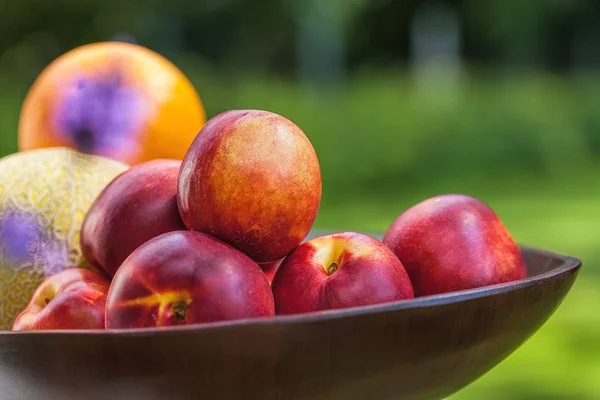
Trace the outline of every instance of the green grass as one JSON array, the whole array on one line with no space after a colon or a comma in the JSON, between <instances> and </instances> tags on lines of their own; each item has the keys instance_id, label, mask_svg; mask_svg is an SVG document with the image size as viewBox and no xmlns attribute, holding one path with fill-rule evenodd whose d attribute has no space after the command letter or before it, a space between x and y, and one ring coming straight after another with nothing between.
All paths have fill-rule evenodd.
<instances>
[{"instance_id":1,"label":"green grass","mask_svg":"<svg viewBox=\"0 0 600 400\"><path fill-rule=\"evenodd\" d=\"M597 288L598 280L582 275L562 305L544 326L518 350L506 360L479 380L457 394L451 399L496 399L500 400L563 399L591 400L600 398L600 325L600 318L595 306L600 303L600 293Z\"/></svg>"},{"instance_id":2,"label":"green grass","mask_svg":"<svg viewBox=\"0 0 600 400\"><path fill-rule=\"evenodd\" d=\"M489 204L500 216L514 236L523 244L548 248L558 252L573 253L577 255L600 254L600 226L597 221L600 199L600 185L596 184L600 169L596 168L574 176L565 176L560 179L543 180L521 176L503 177L495 177L493 182L485 182L480 179L449 179L405 187L396 191L382 194L366 192L355 194L338 193L324 188L322 208L315 224L322 227L334 227L343 229L381 230L387 228L394 218L411 205L430 196L443 193L463 193L475 196ZM589 270L598 270L594 266Z\"/></svg>"}]
</instances>

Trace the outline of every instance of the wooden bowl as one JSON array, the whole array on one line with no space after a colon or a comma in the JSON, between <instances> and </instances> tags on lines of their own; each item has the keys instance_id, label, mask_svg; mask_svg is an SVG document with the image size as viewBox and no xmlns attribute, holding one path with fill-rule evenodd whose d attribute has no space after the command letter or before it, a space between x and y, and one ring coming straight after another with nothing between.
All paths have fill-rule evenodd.
<instances>
[{"instance_id":1,"label":"wooden bowl","mask_svg":"<svg viewBox=\"0 0 600 400\"><path fill-rule=\"evenodd\" d=\"M5 399L83 400L232 399L310 399L317 400L439 399L454 393L483 375L514 351L548 319L568 293L576 278L581 262L574 258L523 247L528 267L528 278L518 282L374 306L293 316L210 324L205 326L108 332L104 331L30 332L26 333L0 332L0 398Z\"/></svg>"}]
</instances>

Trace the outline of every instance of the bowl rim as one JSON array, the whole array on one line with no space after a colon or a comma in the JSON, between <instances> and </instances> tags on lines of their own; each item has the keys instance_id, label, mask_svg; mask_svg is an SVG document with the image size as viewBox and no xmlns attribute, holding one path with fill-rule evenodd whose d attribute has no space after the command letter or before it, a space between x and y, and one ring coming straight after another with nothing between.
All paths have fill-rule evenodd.
<instances>
[{"instance_id":1,"label":"bowl rim","mask_svg":"<svg viewBox=\"0 0 600 400\"><path fill-rule=\"evenodd\" d=\"M583 262L575 257L560 254L538 248L520 245L521 251L534 253L550 259L559 260L561 264L544 273L516 281L491 285L483 287L425 296L371 305L352 307L342 309L318 311L291 315L277 315L268 317L248 318L229 321L222 321L193 325L146 328L118 329L102 330L97 329L85 330L64 330L22 331L0 330L0 337L7 336L71 336L75 335L84 336L125 337L156 336L203 331L229 329L244 327L286 326L304 323L314 323L326 320L333 320L356 317L368 314L376 314L453 304L474 299L486 297L536 286L577 274Z\"/></svg>"}]
</instances>

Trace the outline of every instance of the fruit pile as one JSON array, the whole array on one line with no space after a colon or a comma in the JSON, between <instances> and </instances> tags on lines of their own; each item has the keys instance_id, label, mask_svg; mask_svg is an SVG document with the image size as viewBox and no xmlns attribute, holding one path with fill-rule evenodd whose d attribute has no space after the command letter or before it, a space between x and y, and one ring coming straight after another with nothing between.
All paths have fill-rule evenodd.
<instances>
[{"instance_id":1,"label":"fruit pile","mask_svg":"<svg viewBox=\"0 0 600 400\"><path fill-rule=\"evenodd\" d=\"M52 175L68 181L68 174L87 177L104 176L103 189L90 192L84 182L71 191L92 193L94 200L82 205L66 194L49 212L75 210L81 218L63 228L78 237L78 246L72 246L79 258L38 276L39 283L34 291L23 293L17 286L6 284L0 273L0 303L11 304L16 292L26 296L28 301L14 317L8 314L14 331L66 329L126 329L176 326L317 312L385 303L503 283L526 278L526 267L520 249L494 211L477 199L456 193L429 198L403 212L391 223L382 241L361 232L339 232L306 240L318 214L322 192L321 171L317 154L301 128L282 115L260 110L230 110L216 115L203 124L181 157L157 157L133 162L127 167L119 163L118 173L102 167L99 173L75 164ZM6 220L10 210L26 209L35 214L54 187L46 185L47 191L37 190L34 197L29 192L21 197L32 199L27 206L0 205L1 222ZM15 227L4 229L0 223L0 258L15 254ZM94 155L102 166L120 159L109 153ZM81 154L75 140L70 150L50 146L47 152L66 151ZM13 192L0 186L0 198L20 196ZM15 269L13 264L0 262L0 271ZM47 257L38 258L36 266L45 266ZM52 217L42 228L55 227ZM41 150L27 149L19 154L32 154ZM0 174L6 171L0 160Z\"/></svg>"}]
</instances>

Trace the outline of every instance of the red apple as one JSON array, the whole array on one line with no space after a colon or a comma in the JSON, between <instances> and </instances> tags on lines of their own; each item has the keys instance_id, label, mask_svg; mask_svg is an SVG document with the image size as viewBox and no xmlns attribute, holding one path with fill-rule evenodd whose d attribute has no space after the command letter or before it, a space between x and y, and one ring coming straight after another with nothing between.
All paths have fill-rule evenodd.
<instances>
[{"instance_id":1,"label":"red apple","mask_svg":"<svg viewBox=\"0 0 600 400\"><path fill-rule=\"evenodd\" d=\"M289 314L361 306L413 298L413 290L410 280L401 262L383 243L367 235L353 232L342 232L312 239L298 246L290 255L286 257L275 274L272 284L277 314Z\"/></svg>"},{"instance_id":2,"label":"red apple","mask_svg":"<svg viewBox=\"0 0 600 400\"><path fill-rule=\"evenodd\" d=\"M265 263L260 263L258 264L261 268L267 277L269 283L272 283L272 281L274 277L276 272L283 260L284 259L282 259L274 261Z\"/></svg>"},{"instance_id":3,"label":"red apple","mask_svg":"<svg viewBox=\"0 0 600 400\"><path fill-rule=\"evenodd\" d=\"M491 208L479 200L465 195L455 194L449 194L433 197L423 201L408 209L394 221L384 236L383 242L391 248L404 265L412 281L416 297L474 288L523 279L527 275L525 262L519 247L509 233L506 227Z\"/></svg>"},{"instance_id":4,"label":"red apple","mask_svg":"<svg viewBox=\"0 0 600 400\"><path fill-rule=\"evenodd\" d=\"M108 280L96 272L79 268L68 268L46 278L35 291L29 304L17 317L12 327L13 331L55 330L76 329L105 329L105 303L110 284Z\"/></svg>"},{"instance_id":5,"label":"red apple","mask_svg":"<svg viewBox=\"0 0 600 400\"><path fill-rule=\"evenodd\" d=\"M320 205L322 188L320 168L315 150L301 129L286 118L270 112L254 110L233 110L219 114L208 121L201 130L190 147L183 161L178 183L178 202L182 218L187 228L212 235L243 251L259 263L274 261L284 257L302 242L312 227Z\"/></svg>"},{"instance_id":6,"label":"red apple","mask_svg":"<svg viewBox=\"0 0 600 400\"><path fill-rule=\"evenodd\" d=\"M191 231L174 231L153 238L136 249L125 261L115 275L108 295L106 309L106 329L154 327L197 324L219 321L274 316L274 301L268 280L258 265L245 254L229 245L209 235Z\"/></svg>"},{"instance_id":7,"label":"red apple","mask_svg":"<svg viewBox=\"0 0 600 400\"><path fill-rule=\"evenodd\" d=\"M181 162L176 160L153 160L132 167L115 178L99 195L87 213L82 226L80 242L84 257L93 267L105 270L111 278L125 259L138 247L150 239L166 232L185 229L178 210L176 197L177 193L177 181Z\"/></svg>"}]
</instances>

